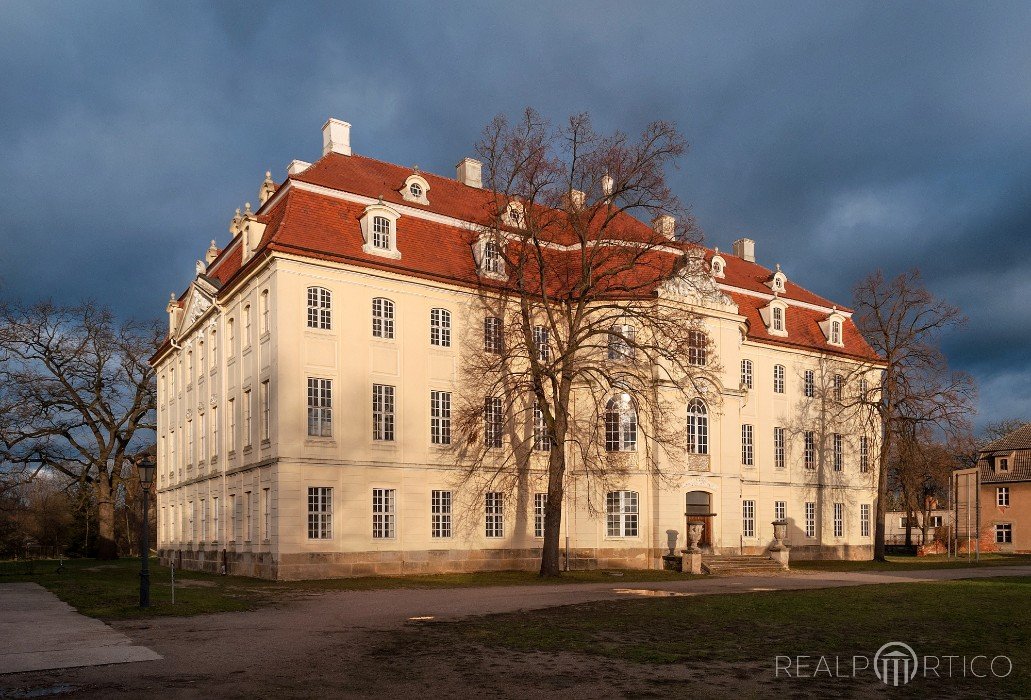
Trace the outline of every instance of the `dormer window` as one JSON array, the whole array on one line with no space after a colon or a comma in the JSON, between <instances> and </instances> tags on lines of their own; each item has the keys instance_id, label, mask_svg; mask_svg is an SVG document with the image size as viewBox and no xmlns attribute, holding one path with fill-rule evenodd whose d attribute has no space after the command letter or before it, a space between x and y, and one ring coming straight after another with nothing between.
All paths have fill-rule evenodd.
<instances>
[{"instance_id":1,"label":"dormer window","mask_svg":"<svg viewBox=\"0 0 1031 700\"><path fill-rule=\"evenodd\" d=\"M498 241L487 238L483 238L479 243L476 250L479 273L484 276L498 278L504 278L505 274L505 268L502 244Z\"/></svg>"},{"instance_id":2,"label":"dormer window","mask_svg":"<svg viewBox=\"0 0 1031 700\"><path fill-rule=\"evenodd\" d=\"M827 318L819 322L820 327L823 332L828 343L839 347L843 346L843 325L846 318L834 308Z\"/></svg>"},{"instance_id":3,"label":"dormer window","mask_svg":"<svg viewBox=\"0 0 1031 700\"><path fill-rule=\"evenodd\" d=\"M767 284L775 294L785 293L786 289L786 284L787 280L786 275L782 272L779 264L776 265L776 270L767 283Z\"/></svg>"},{"instance_id":4,"label":"dormer window","mask_svg":"<svg viewBox=\"0 0 1031 700\"><path fill-rule=\"evenodd\" d=\"M725 278L726 260L719 254L719 250L717 247L711 260L711 273L714 278Z\"/></svg>"},{"instance_id":5,"label":"dormer window","mask_svg":"<svg viewBox=\"0 0 1031 700\"><path fill-rule=\"evenodd\" d=\"M525 218L523 205L519 202L515 201L508 204L502 217L502 221L505 225L516 228L523 228L525 225Z\"/></svg>"},{"instance_id":6,"label":"dormer window","mask_svg":"<svg viewBox=\"0 0 1031 700\"><path fill-rule=\"evenodd\" d=\"M997 467L998 471L1003 472L1009 472L1009 457L997 457Z\"/></svg>"},{"instance_id":7,"label":"dormer window","mask_svg":"<svg viewBox=\"0 0 1031 700\"><path fill-rule=\"evenodd\" d=\"M361 228L364 241L363 251L370 254L397 259L402 258L397 246L397 224L400 214L392 208L381 201L366 208L360 220Z\"/></svg>"},{"instance_id":8,"label":"dormer window","mask_svg":"<svg viewBox=\"0 0 1031 700\"><path fill-rule=\"evenodd\" d=\"M788 335L787 326L787 304L780 299L774 298L767 306L760 309L760 314L768 332L773 335L786 337Z\"/></svg>"},{"instance_id":9,"label":"dormer window","mask_svg":"<svg viewBox=\"0 0 1031 700\"><path fill-rule=\"evenodd\" d=\"M429 183L416 171L406 179L399 192L405 201L427 205L429 204L428 195L430 188Z\"/></svg>"}]
</instances>

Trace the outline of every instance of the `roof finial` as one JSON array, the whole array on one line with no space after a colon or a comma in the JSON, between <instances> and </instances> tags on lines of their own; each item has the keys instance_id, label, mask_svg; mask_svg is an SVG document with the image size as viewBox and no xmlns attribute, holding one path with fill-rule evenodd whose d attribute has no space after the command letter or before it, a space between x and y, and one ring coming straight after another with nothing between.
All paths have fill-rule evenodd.
<instances>
[{"instance_id":1,"label":"roof finial","mask_svg":"<svg viewBox=\"0 0 1031 700\"><path fill-rule=\"evenodd\" d=\"M419 171L419 167L417 164L413 166L413 169L414 173L418 174L420 170Z\"/></svg>"},{"instance_id":2,"label":"roof finial","mask_svg":"<svg viewBox=\"0 0 1031 700\"><path fill-rule=\"evenodd\" d=\"M252 216L251 206L250 202L246 202L245 205L244 216L248 217Z\"/></svg>"},{"instance_id":3,"label":"roof finial","mask_svg":"<svg viewBox=\"0 0 1031 700\"><path fill-rule=\"evenodd\" d=\"M779 263L777 263L776 266L776 270L778 273L781 272L781 267Z\"/></svg>"}]
</instances>

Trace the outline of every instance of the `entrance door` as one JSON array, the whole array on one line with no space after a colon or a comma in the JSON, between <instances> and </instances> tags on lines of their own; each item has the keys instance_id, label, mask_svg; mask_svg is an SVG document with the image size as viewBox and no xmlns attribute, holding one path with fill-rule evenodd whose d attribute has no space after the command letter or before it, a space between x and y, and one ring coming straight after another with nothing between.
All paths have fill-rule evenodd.
<instances>
[{"instance_id":1,"label":"entrance door","mask_svg":"<svg viewBox=\"0 0 1031 700\"><path fill-rule=\"evenodd\" d=\"M688 521L694 520L703 521L703 527L699 546L712 547L712 526L713 518L716 514L712 512L711 501L711 493L704 491L691 491L686 494L686 517Z\"/></svg>"}]
</instances>

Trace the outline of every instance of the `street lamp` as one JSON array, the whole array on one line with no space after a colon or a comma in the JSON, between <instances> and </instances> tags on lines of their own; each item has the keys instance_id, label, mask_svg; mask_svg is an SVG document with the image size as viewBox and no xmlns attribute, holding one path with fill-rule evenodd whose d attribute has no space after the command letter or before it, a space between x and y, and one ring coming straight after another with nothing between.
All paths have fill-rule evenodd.
<instances>
[{"instance_id":1,"label":"street lamp","mask_svg":"<svg viewBox=\"0 0 1031 700\"><path fill-rule=\"evenodd\" d=\"M149 490L154 480L156 469L156 462L152 456L147 453L137 458L136 463L139 474L140 483L143 491L143 499L144 503L143 512L140 554L141 563L140 580L140 608L150 607L150 591L149 568L149 518L148 514L149 496Z\"/></svg>"}]
</instances>

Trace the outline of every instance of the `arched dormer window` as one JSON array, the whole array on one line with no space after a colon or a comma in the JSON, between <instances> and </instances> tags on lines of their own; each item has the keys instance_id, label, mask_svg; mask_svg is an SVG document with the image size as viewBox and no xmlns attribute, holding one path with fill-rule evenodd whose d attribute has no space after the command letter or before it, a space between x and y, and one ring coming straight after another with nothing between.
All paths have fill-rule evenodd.
<instances>
[{"instance_id":1,"label":"arched dormer window","mask_svg":"<svg viewBox=\"0 0 1031 700\"><path fill-rule=\"evenodd\" d=\"M787 280L786 275L782 272L779 264L776 265L776 270L766 283L775 293L784 293L786 290L786 284Z\"/></svg>"},{"instance_id":2,"label":"arched dormer window","mask_svg":"<svg viewBox=\"0 0 1031 700\"><path fill-rule=\"evenodd\" d=\"M637 434L637 415L630 395L626 393L619 393L609 399L606 405L605 426L606 452L627 452L636 450Z\"/></svg>"},{"instance_id":3,"label":"arched dormer window","mask_svg":"<svg viewBox=\"0 0 1031 700\"><path fill-rule=\"evenodd\" d=\"M524 208L521 202L515 201L511 201L507 206L501 218L504 225L516 228L525 228L525 215Z\"/></svg>"},{"instance_id":4,"label":"arched dormer window","mask_svg":"<svg viewBox=\"0 0 1031 700\"><path fill-rule=\"evenodd\" d=\"M716 248L712 257L710 265L710 269L711 273L714 278L725 278L726 261L719 253L719 249Z\"/></svg>"},{"instance_id":5,"label":"arched dormer window","mask_svg":"<svg viewBox=\"0 0 1031 700\"><path fill-rule=\"evenodd\" d=\"M820 327L823 332L828 343L839 347L843 347L843 333L845 318L835 307L832 311L824 320L819 322Z\"/></svg>"},{"instance_id":6,"label":"arched dormer window","mask_svg":"<svg viewBox=\"0 0 1031 700\"><path fill-rule=\"evenodd\" d=\"M364 242L363 251L369 254L400 260L401 256L397 246L397 223L401 214L381 201L366 207L360 219L361 229Z\"/></svg>"},{"instance_id":7,"label":"arched dormer window","mask_svg":"<svg viewBox=\"0 0 1031 700\"><path fill-rule=\"evenodd\" d=\"M786 303L778 298L775 298L759 311L768 333L772 335L781 336L788 336L787 315L788 309Z\"/></svg>"},{"instance_id":8,"label":"arched dormer window","mask_svg":"<svg viewBox=\"0 0 1031 700\"><path fill-rule=\"evenodd\" d=\"M698 398L690 400L687 407L688 427L688 451L693 454L708 454L708 436L709 432L707 408L704 402Z\"/></svg>"},{"instance_id":9,"label":"arched dormer window","mask_svg":"<svg viewBox=\"0 0 1031 700\"><path fill-rule=\"evenodd\" d=\"M407 201L427 205L429 204L428 195L430 186L426 179L417 172L407 177L399 192L404 200Z\"/></svg>"}]
</instances>

